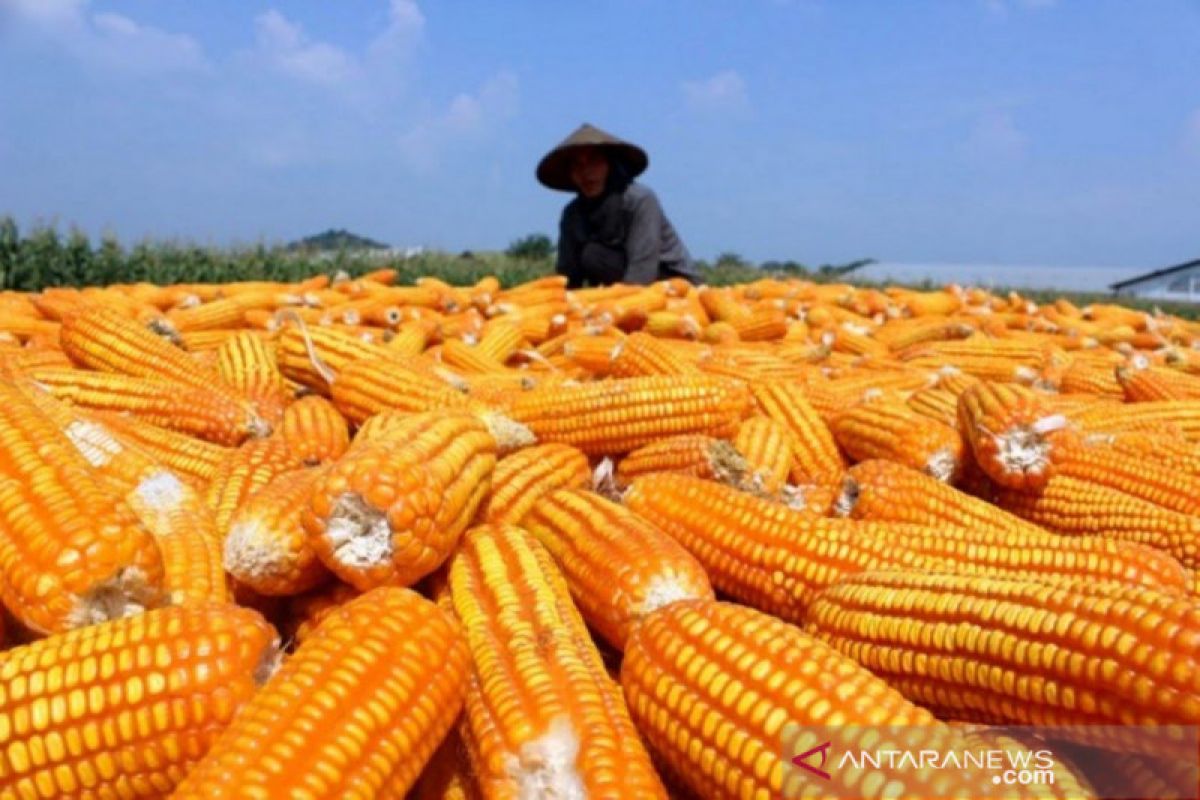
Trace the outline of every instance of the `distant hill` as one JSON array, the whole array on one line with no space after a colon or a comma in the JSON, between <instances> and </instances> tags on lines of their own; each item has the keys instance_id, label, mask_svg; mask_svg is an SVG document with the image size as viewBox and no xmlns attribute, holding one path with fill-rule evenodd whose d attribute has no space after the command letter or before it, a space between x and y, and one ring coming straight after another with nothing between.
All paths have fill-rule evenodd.
<instances>
[{"instance_id":1,"label":"distant hill","mask_svg":"<svg viewBox=\"0 0 1200 800\"><path fill-rule=\"evenodd\" d=\"M319 252L324 252L344 250L389 250L389 245L355 234L343 229L331 229L324 232L298 240L287 245L288 251Z\"/></svg>"}]
</instances>

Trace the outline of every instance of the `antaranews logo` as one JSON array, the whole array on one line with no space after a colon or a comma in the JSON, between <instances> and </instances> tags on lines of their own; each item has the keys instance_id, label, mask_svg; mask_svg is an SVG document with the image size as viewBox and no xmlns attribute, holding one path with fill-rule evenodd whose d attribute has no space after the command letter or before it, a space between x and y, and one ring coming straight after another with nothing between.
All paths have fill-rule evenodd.
<instances>
[{"instance_id":1,"label":"antaranews logo","mask_svg":"<svg viewBox=\"0 0 1200 800\"><path fill-rule=\"evenodd\" d=\"M822 744L812 748L790 759L793 764L812 773L817 776L826 780L831 780L831 775L823 769L827 761L832 742L828 740ZM816 766L808 763L808 759L818 754L820 755L820 764Z\"/></svg>"}]
</instances>

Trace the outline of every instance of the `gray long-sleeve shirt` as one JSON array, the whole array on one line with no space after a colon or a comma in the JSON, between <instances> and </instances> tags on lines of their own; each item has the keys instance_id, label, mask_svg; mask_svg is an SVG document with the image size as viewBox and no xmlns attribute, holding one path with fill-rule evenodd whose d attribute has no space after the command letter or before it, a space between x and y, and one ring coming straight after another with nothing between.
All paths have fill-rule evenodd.
<instances>
[{"instance_id":1,"label":"gray long-sleeve shirt","mask_svg":"<svg viewBox=\"0 0 1200 800\"><path fill-rule=\"evenodd\" d=\"M624 223L624 241L619 244L624 253L625 266L621 282L646 285L661 279L681 276L698 283L699 278L686 247L667 218L655 193L646 186L632 181L623 192L621 209ZM561 220L556 271L568 277L568 284L573 287L612 281L590 273L582 262L581 251L588 242L588 228L581 202L578 197L565 206Z\"/></svg>"}]
</instances>

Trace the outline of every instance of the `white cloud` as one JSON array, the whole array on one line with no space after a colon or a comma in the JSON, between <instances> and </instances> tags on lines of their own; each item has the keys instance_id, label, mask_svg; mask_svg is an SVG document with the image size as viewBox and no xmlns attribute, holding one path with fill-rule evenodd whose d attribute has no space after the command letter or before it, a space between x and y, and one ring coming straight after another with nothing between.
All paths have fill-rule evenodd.
<instances>
[{"instance_id":1,"label":"white cloud","mask_svg":"<svg viewBox=\"0 0 1200 800\"><path fill-rule=\"evenodd\" d=\"M990 109L977 116L963 145L963 149L967 155L987 162L1010 161L1024 156L1028 143L1028 137L1018 128L1010 111Z\"/></svg>"},{"instance_id":2,"label":"white cloud","mask_svg":"<svg viewBox=\"0 0 1200 800\"><path fill-rule=\"evenodd\" d=\"M742 110L749 106L745 82L735 70L725 70L703 80L683 82L683 89L686 103L692 110L704 112L720 112Z\"/></svg>"},{"instance_id":3,"label":"white cloud","mask_svg":"<svg viewBox=\"0 0 1200 800\"><path fill-rule=\"evenodd\" d=\"M351 56L335 46L326 43L310 41L300 26L289 21L278 11L272 9L255 17L256 44L272 67L285 74L302 81L329 86L343 83L356 77L358 68Z\"/></svg>"},{"instance_id":4,"label":"white cloud","mask_svg":"<svg viewBox=\"0 0 1200 800\"><path fill-rule=\"evenodd\" d=\"M110 12L88 13L89 0L0 0L0 13L32 32L36 32L84 63L128 72L147 74L180 71L203 71L210 68L201 46L194 38L141 24L126 16Z\"/></svg>"},{"instance_id":5,"label":"white cloud","mask_svg":"<svg viewBox=\"0 0 1200 800\"><path fill-rule=\"evenodd\" d=\"M503 71L490 78L475 93L460 93L451 100L445 110L415 124L399 138L400 153L409 166L419 171L431 171L438 165L444 149L477 139L517 114L519 104L519 81L514 73Z\"/></svg>"}]
</instances>

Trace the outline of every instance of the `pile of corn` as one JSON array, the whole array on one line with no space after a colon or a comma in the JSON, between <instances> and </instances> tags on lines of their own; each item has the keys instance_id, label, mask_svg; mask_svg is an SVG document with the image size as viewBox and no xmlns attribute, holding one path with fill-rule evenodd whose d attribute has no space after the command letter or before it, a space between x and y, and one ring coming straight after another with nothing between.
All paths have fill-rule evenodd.
<instances>
[{"instance_id":1,"label":"pile of corn","mask_svg":"<svg viewBox=\"0 0 1200 800\"><path fill-rule=\"evenodd\" d=\"M489 798L772 798L824 789L786 767L785 725L921 726L923 747L942 747L967 735L963 722L1047 725L1200 725L1200 610L1194 594L1200 534L1200 324L1111 305L1042 304L955 287L930 293L770 280L720 290L673 282L569 291L555 276L505 290L492 278L462 289L430 279L402 287L387 270L356 279L319 277L300 284L132 285L0 296L0 596L7 613L0 663L0 797ZM866 770L835 774L841 792L919 798L954 791L944 775L916 774L899 787ZM971 786L976 796L1089 796L1088 778L1065 759L1053 787ZM1130 773L1163 774L1153 754L1123 752L1105 760Z\"/></svg>"}]
</instances>

